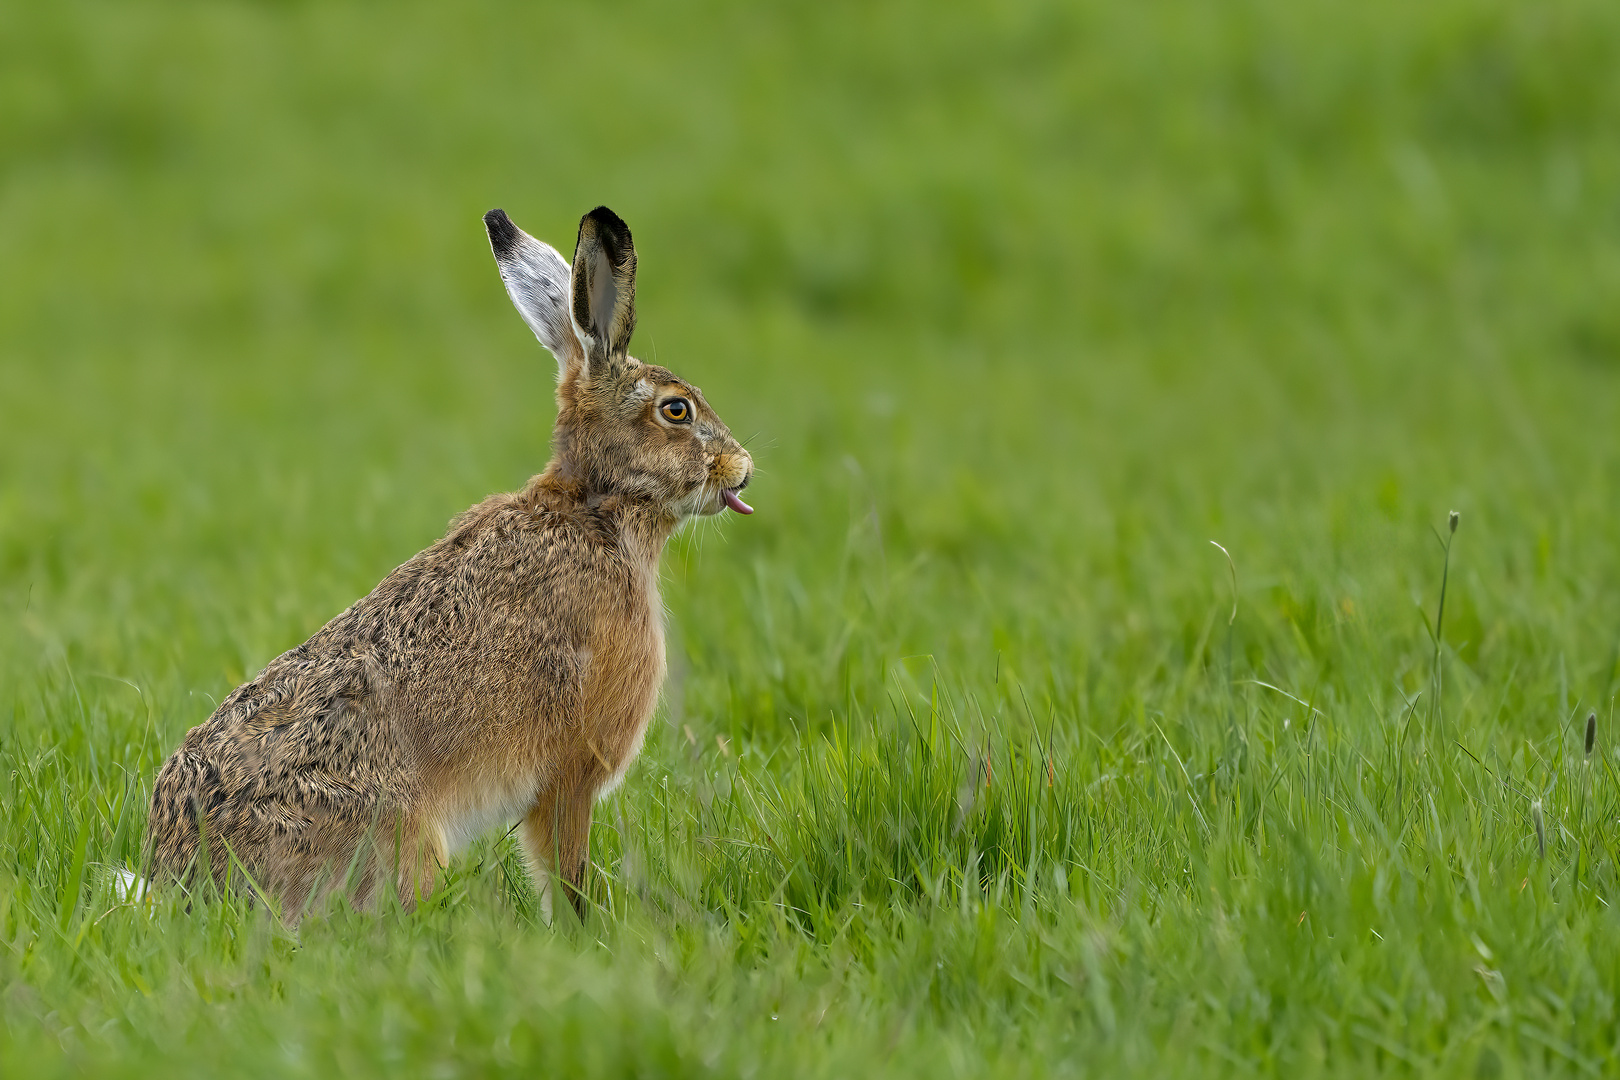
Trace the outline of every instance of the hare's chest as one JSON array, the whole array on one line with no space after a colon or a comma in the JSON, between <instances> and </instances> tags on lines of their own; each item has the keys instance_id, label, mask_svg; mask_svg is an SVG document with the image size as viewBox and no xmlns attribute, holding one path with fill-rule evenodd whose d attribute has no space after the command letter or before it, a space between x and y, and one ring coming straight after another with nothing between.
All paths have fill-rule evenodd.
<instances>
[{"instance_id":1,"label":"hare's chest","mask_svg":"<svg viewBox=\"0 0 1620 1080\"><path fill-rule=\"evenodd\" d=\"M664 614L655 579L634 580L613 618L600 620L592 637L585 684L585 710L592 750L606 773L603 790L615 787L640 750L666 670Z\"/></svg>"}]
</instances>

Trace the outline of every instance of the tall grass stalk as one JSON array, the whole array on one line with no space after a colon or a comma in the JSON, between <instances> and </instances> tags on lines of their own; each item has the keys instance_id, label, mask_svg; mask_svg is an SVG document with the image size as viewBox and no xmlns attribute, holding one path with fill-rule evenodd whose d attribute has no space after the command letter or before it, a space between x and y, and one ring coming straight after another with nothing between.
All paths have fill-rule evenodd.
<instances>
[{"instance_id":1,"label":"tall grass stalk","mask_svg":"<svg viewBox=\"0 0 1620 1080\"><path fill-rule=\"evenodd\" d=\"M1445 739L1443 699L1443 630L1446 596L1449 580L1449 563L1452 542L1456 534L1460 519L1459 511L1452 510L1448 516L1447 533L1443 538L1437 532L1436 537L1443 549L1442 580L1433 635L1434 650L1432 664L1431 695L1429 705L1429 728L1443 743Z\"/></svg>"}]
</instances>

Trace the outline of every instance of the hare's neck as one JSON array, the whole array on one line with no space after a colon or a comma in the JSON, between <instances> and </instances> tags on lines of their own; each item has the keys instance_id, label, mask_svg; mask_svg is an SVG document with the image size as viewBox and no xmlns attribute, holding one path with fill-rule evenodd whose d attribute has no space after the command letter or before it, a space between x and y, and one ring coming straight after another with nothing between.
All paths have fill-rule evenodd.
<instances>
[{"instance_id":1,"label":"hare's neck","mask_svg":"<svg viewBox=\"0 0 1620 1080\"><path fill-rule=\"evenodd\" d=\"M632 513L621 514L618 524L619 543L628 560L651 574L652 578L656 582L662 552L673 530L672 526L667 528L663 521L650 513Z\"/></svg>"},{"instance_id":2,"label":"hare's neck","mask_svg":"<svg viewBox=\"0 0 1620 1080\"><path fill-rule=\"evenodd\" d=\"M554 458L544 472L532 477L519 497L530 505L593 515L616 534L626 554L647 561L655 572L664 547L680 521L649 501L595 489L584 472L572 467L564 458Z\"/></svg>"}]
</instances>

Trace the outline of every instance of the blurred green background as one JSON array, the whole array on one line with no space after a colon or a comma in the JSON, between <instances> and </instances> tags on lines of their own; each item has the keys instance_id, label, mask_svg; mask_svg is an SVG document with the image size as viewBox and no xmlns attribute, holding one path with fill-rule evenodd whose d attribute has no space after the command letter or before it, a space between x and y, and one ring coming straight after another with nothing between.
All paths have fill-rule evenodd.
<instances>
[{"instance_id":1,"label":"blurred green background","mask_svg":"<svg viewBox=\"0 0 1620 1080\"><path fill-rule=\"evenodd\" d=\"M672 677L632 790L699 779L746 751L773 769L806 741L947 681L1001 726L1055 717L1081 790L1129 761L1217 753L1235 680L1251 721L1280 704L1243 679L1282 685L1370 740L1430 685L1440 555L1433 530L1463 511L1446 612L1447 695L1471 753L1520 753L1597 710L1606 725L1620 672L1616 494L1620 473L1620 8L1607 1L982 4L0 3L0 698L11 717L0 740L13 780L0 891L49 875L73 910L74 806L100 806L79 857L130 858L135 835L115 832L119 791L135 791L215 700L359 596L489 491L514 489L546 462L554 368L505 299L479 219L493 205L568 253L581 212L605 202L631 223L640 257L638 353L693 379L756 456L755 516L691 529L666 554ZM23 899L0 903L1 971L16 1054L50 1008L107 1009L135 984L87 979ZM1613 1030L1613 965L1593 981L1599 1047ZM1482 991L1465 965L1438 1031ZM1437 732L1427 761L1450 776L1468 762ZM1597 915L1581 941L1611 951L1620 933ZM1229 639L1229 569L1210 539L1233 552L1240 595ZM1565 775L1533 751L1497 769ZM61 1035L85 1068L110 1045ZM1597 897L1614 877L1601 843Z\"/></svg>"},{"instance_id":2,"label":"blurred green background","mask_svg":"<svg viewBox=\"0 0 1620 1080\"><path fill-rule=\"evenodd\" d=\"M1250 583L1297 575L1429 573L1427 529L1452 505L1467 509L1531 570L1613 582L1607 543L1569 558L1577 527L1600 528L1612 506L1614 377L1620 356L1615 188L1616 48L1605 4L1540 6L1140 5L665 7L392 9L345 5L13 5L3 39L5 260L0 530L6 603L28 608L42 643L116 671L131 647L164 651L190 687L223 688L342 607L489 490L514 488L545 462L552 372L499 291L477 219L493 204L567 250L581 209L606 201L631 221L643 256L639 350L699 381L759 455L762 516L677 551L670 596L713 708L725 679L746 731L838 698L852 656L928 653L962 666L1016 651L1036 673L1073 655L1045 629L1068 608L1086 612L1071 634L1125 636L1184 587L1156 571L1163 559L1195 563L1216 590L1225 567L1202 546L1214 534L1233 547ZM1564 618L1585 590L1526 598L1525 618ZM186 705L165 734L202 714ZM760 634L717 633L752 619ZM1409 630L1408 611L1375 613Z\"/></svg>"}]
</instances>

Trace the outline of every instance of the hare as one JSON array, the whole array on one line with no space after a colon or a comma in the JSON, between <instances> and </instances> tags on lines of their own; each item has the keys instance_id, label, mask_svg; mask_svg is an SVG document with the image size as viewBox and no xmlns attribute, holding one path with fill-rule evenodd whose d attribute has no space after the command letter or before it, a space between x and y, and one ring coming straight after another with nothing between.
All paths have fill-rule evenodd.
<instances>
[{"instance_id":1,"label":"hare","mask_svg":"<svg viewBox=\"0 0 1620 1080\"><path fill-rule=\"evenodd\" d=\"M249 881L294 920L323 893L342 887L358 905L372 901L389 878L407 904L432 892L438 871L456 850L488 829L521 820L524 853L549 918L552 880L558 877L581 916L592 802L619 783L641 747L666 668L659 562L666 541L685 519L724 512L753 513L738 495L750 482L753 462L694 385L626 353L635 323L635 255L630 230L611 210L600 206L581 219L572 266L496 208L483 217L500 276L520 315L558 362L557 413L550 463L517 493L494 495L455 518L445 536L388 575L374 590L229 695L164 764L155 783L147 836L154 877L188 878L204 869L218 881Z\"/></svg>"}]
</instances>

